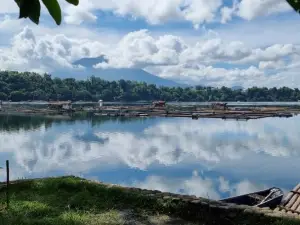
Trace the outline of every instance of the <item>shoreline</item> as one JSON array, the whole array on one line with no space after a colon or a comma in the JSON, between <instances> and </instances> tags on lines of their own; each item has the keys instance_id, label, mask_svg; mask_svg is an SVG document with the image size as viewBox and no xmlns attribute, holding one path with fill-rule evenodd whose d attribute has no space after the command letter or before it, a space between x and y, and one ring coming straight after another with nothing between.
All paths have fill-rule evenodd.
<instances>
[{"instance_id":1,"label":"shoreline","mask_svg":"<svg viewBox=\"0 0 300 225\"><path fill-rule=\"evenodd\" d=\"M245 206L224 203L194 196L174 194L155 190L149 190L137 188L126 187L89 180L72 176L66 176L62 177L54 177L12 181L10 187L10 210L0 210L0 224L16 224L22 220L28 220L26 224L136 224L134 223L126 223L126 220L131 220L141 219L141 214L150 217L164 216L171 219L174 218L181 221L180 223L156 223L159 224L221 224L251 225L255 224L260 225L295 225L299 223L300 216L275 211L271 209ZM112 209L120 221L119 223L104 223L104 221L95 222L101 213L110 214ZM4 208L5 188L0 182L0 200L0 205ZM69 212L76 216L68 221L61 222L67 218L61 216L63 213L69 215ZM133 218L122 218L125 212L132 212ZM82 221L75 223L74 219Z\"/></svg>"}]
</instances>

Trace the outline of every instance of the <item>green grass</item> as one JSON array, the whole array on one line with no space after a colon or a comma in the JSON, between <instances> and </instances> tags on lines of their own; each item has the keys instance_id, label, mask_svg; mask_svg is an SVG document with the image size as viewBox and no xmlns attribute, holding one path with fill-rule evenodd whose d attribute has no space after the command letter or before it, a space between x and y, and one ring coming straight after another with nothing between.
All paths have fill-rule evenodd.
<instances>
[{"instance_id":1,"label":"green grass","mask_svg":"<svg viewBox=\"0 0 300 225\"><path fill-rule=\"evenodd\" d=\"M161 198L159 199L148 196L138 191L129 191L125 189L117 187L110 187L74 177L64 177L62 178L51 178L36 180L24 181L10 185L10 205L9 210L5 209L6 203L5 188L0 189L0 225L8 225L12 224L21 225L83 225L118 224L200 224L231 224L252 225L256 224L267 225L293 225L300 224L300 221L291 221L284 219L278 219L270 218L259 215L237 215L232 219L208 208L203 210L195 209L188 203L179 202L174 199L165 200Z\"/></svg>"}]
</instances>

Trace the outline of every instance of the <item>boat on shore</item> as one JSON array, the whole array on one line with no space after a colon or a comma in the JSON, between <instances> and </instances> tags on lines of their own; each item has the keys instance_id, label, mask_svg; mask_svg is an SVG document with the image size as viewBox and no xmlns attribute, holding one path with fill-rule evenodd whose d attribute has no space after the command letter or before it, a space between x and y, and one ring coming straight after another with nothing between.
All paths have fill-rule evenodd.
<instances>
[{"instance_id":1,"label":"boat on shore","mask_svg":"<svg viewBox=\"0 0 300 225\"><path fill-rule=\"evenodd\" d=\"M272 188L260 191L242 195L234 197L232 197L220 200L222 202L227 203L231 203L239 205L245 205L259 207L263 207L276 208L281 202L284 194L282 190L278 188L274 187Z\"/></svg>"}]
</instances>

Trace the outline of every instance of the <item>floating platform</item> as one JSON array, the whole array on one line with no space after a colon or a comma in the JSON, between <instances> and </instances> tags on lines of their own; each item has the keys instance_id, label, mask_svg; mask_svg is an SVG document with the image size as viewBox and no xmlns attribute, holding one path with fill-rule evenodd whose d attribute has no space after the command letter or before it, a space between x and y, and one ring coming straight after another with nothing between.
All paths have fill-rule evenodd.
<instances>
[{"instance_id":1,"label":"floating platform","mask_svg":"<svg viewBox=\"0 0 300 225\"><path fill-rule=\"evenodd\" d=\"M94 115L99 116L122 117L183 117L195 119L204 118L218 118L226 120L244 120L259 119L269 117L284 117L288 118L294 115L290 112L283 110L269 111L271 110L253 110L237 111L233 109L221 110L198 108L197 107L188 109L184 107L174 107L176 108L168 107L154 107L136 106L118 107L106 107L98 108Z\"/></svg>"},{"instance_id":2,"label":"floating platform","mask_svg":"<svg viewBox=\"0 0 300 225\"><path fill-rule=\"evenodd\" d=\"M45 115L68 114L84 112L92 113L96 116L119 117L176 117L180 118L182 117L194 119L207 118L217 118L227 120L248 120L265 118L270 117L284 117L288 118L300 113L300 109L289 109L285 107L267 107L243 108L243 110L229 107L225 109L214 109L205 107L193 106L175 106L169 105L161 107L156 107L149 105L140 105L136 106L132 105L118 105L114 106L86 106L74 107L66 109L62 108L57 109L41 107L26 107L22 106L18 107L4 107L0 113L11 114L16 113L32 115L40 114Z\"/></svg>"}]
</instances>

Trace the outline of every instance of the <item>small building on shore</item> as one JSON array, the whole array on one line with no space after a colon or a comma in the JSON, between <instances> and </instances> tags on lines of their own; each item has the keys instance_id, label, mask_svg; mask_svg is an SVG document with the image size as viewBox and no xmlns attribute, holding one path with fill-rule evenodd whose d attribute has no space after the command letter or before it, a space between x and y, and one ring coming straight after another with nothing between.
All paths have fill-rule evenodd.
<instances>
[{"instance_id":1,"label":"small building on shore","mask_svg":"<svg viewBox=\"0 0 300 225\"><path fill-rule=\"evenodd\" d=\"M103 100L100 99L98 102L100 108L103 107Z\"/></svg>"},{"instance_id":2,"label":"small building on shore","mask_svg":"<svg viewBox=\"0 0 300 225\"><path fill-rule=\"evenodd\" d=\"M155 107L165 107L166 106L166 102L164 101L155 101L151 104Z\"/></svg>"},{"instance_id":3,"label":"small building on shore","mask_svg":"<svg viewBox=\"0 0 300 225\"><path fill-rule=\"evenodd\" d=\"M229 108L228 107L227 104L229 103L220 103L216 102L218 103L212 103L211 105L212 109L221 109L225 110Z\"/></svg>"},{"instance_id":4,"label":"small building on shore","mask_svg":"<svg viewBox=\"0 0 300 225\"><path fill-rule=\"evenodd\" d=\"M72 110L72 101L50 101L52 102L48 102L48 108L58 110Z\"/></svg>"}]
</instances>

